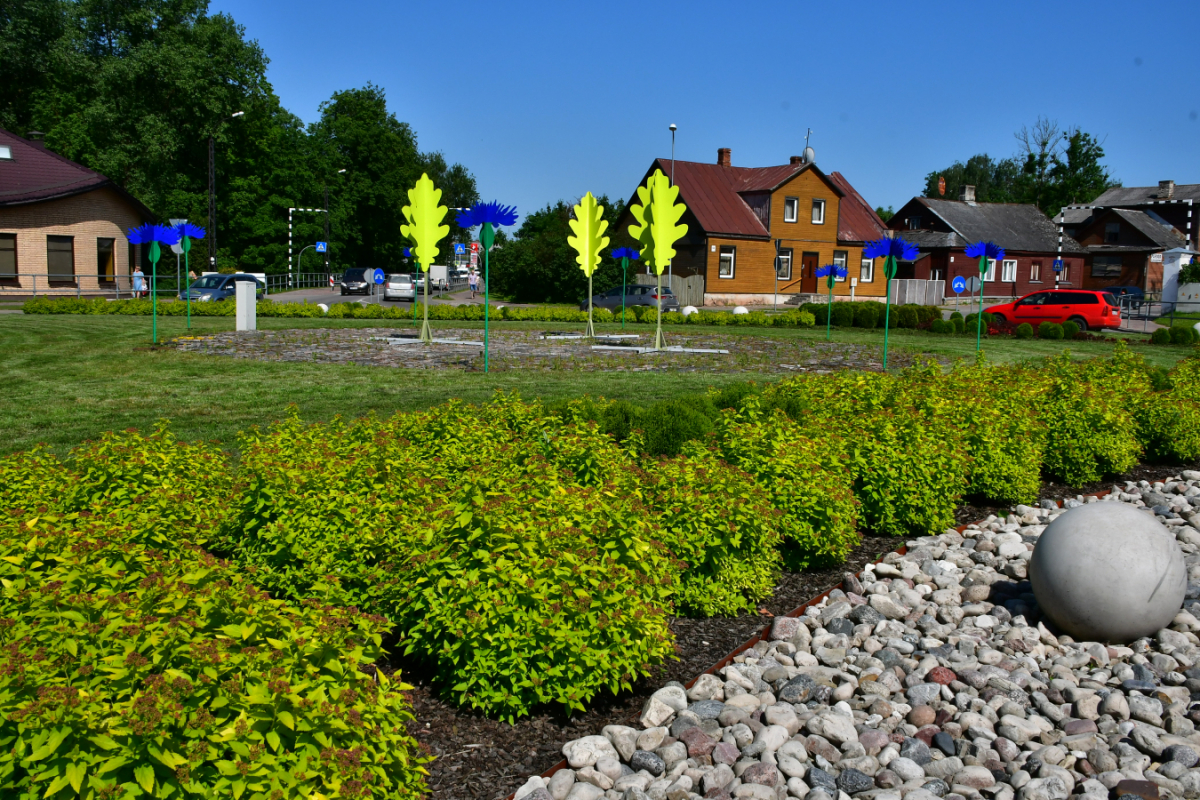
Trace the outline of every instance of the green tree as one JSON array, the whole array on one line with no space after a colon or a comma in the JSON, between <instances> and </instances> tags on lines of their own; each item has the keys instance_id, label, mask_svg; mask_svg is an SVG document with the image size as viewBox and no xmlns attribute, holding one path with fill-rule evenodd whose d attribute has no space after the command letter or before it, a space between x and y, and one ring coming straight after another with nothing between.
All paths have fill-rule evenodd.
<instances>
[{"instance_id":1,"label":"green tree","mask_svg":"<svg viewBox=\"0 0 1200 800\"><path fill-rule=\"evenodd\" d=\"M885 208L882 206L876 207L875 212L884 223L888 222L895 214L894 207L890 205Z\"/></svg>"},{"instance_id":2,"label":"green tree","mask_svg":"<svg viewBox=\"0 0 1200 800\"><path fill-rule=\"evenodd\" d=\"M932 172L927 175L924 196L932 198L943 198L938 189L939 178L945 177L946 187L944 199L957 200L962 185L975 185L975 197L977 202L1003 203L1014 202L1014 185L1020 169L1013 159L996 160L986 154L977 154L964 162L955 162L946 169Z\"/></svg>"},{"instance_id":3,"label":"green tree","mask_svg":"<svg viewBox=\"0 0 1200 800\"><path fill-rule=\"evenodd\" d=\"M1047 213L1056 213L1062 206L1090 202L1108 189L1118 185L1104 165L1100 163L1104 156L1104 149L1094 137L1076 128L1063 134L1065 145L1060 154L1055 156L1050 171L1052 183Z\"/></svg>"}]
</instances>

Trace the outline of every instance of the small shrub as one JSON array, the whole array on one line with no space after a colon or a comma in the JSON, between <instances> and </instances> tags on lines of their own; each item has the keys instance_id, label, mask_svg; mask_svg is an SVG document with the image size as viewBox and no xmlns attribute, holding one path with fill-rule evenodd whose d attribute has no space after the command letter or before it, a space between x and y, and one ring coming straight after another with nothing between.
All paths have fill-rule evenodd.
<instances>
[{"instance_id":1,"label":"small shrub","mask_svg":"<svg viewBox=\"0 0 1200 800\"><path fill-rule=\"evenodd\" d=\"M1032 339L1034 336L1034 329L1030 323L1020 323L1015 330L1015 334L1018 339Z\"/></svg>"},{"instance_id":2,"label":"small shrub","mask_svg":"<svg viewBox=\"0 0 1200 800\"><path fill-rule=\"evenodd\" d=\"M1064 331L1061 324L1045 321L1038 325L1038 336L1040 339L1053 340L1060 340L1064 338Z\"/></svg>"},{"instance_id":3,"label":"small shrub","mask_svg":"<svg viewBox=\"0 0 1200 800\"><path fill-rule=\"evenodd\" d=\"M1190 327L1178 326L1170 328L1171 343L1179 345L1191 345L1193 342L1193 331Z\"/></svg>"},{"instance_id":4,"label":"small shrub","mask_svg":"<svg viewBox=\"0 0 1200 800\"><path fill-rule=\"evenodd\" d=\"M963 315L957 310L952 312L950 316L950 320L963 320Z\"/></svg>"},{"instance_id":5,"label":"small shrub","mask_svg":"<svg viewBox=\"0 0 1200 800\"><path fill-rule=\"evenodd\" d=\"M854 303L854 314L853 325L860 328L871 329L879 326L880 322L880 317L879 313L880 309L879 304L873 301L864 301Z\"/></svg>"},{"instance_id":6,"label":"small shrub","mask_svg":"<svg viewBox=\"0 0 1200 800\"><path fill-rule=\"evenodd\" d=\"M682 324L686 321L682 313L671 311L663 314L663 324L666 325Z\"/></svg>"},{"instance_id":7,"label":"small shrub","mask_svg":"<svg viewBox=\"0 0 1200 800\"><path fill-rule=\"evenodd\" d=\"M1151 343L1155 345L1164 345L1172 343L1171 330L1167 328L1157 328L1151 335Z\"/></svg>"},{"instance_id":8,"label":"small shrub","mask_svg":"<svg viewBox=\"0 0 1200 800\"><path fill-rule=\"evenodd\" d=\"M645 437L646 453L657 456L674 456L679 454L686 442L700 439L714 429L713 412L710 406L706 408L686 398L659 402L648 409L640 416L638 421Z\"/></svg>"},{"instance_id":9,"label":"small shrub","mask_svg":"<svg viewBox=\"0 0 1200 800\"><path fill-rule=\"evenodd\" d=\"M965 330L965 322L961 315L956 318L952 317L950 321L953 326L953 332L956 334L962 334Z\"/></svg>"},{"instance_id":10,"label":"small shrub","mask_svg":"<svg viewBox=\"0 0 1200 800\"><path fill-rule=\"evenodd\" d=\"M1063 339L1069 341L1075 339L1080 331L1078 324L1069 320L1063 323L1062 322L1063 335Z\"/></svg>"},{"instance_id":11,"label":"small shrub","mask_svg":"<svg viewBox=\"0 0 1200 800\"><path fill-rule=\"evenodd\" d=\"M832 324L841 328L847 328L852 326L854 321L855 315L854 303L846 301L833 303Z\"/></svg>"},{"instance_id":12,"label":"small shrub","mask_svg":"<svg viewBox=\"0 0 1200 800\"><path fill-rule=\"evenodd\" d=\"M936 319L931 322L929 329L931 333L938 334L946 333L948 328L952 331L952 327L948 326L944 320Z\"/></svg>"}]
</instances>

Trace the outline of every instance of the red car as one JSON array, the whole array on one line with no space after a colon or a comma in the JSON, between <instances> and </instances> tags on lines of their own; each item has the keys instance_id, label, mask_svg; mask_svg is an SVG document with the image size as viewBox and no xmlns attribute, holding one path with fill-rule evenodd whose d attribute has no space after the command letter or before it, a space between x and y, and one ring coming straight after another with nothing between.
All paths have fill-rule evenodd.
<instances>
[{"instance_id":1,"label":"red car","mask_svg":"<svg viewBox=\"0 0 1200 800\"><path fill-rule=\"evenodd\" d=\"M1013 302L989 307L986 311L1003 320L1014 324L1029 323L1035 328L1042 322L1062 323L1068 321L1074 321L1082 332L1089 329L1120 328L1121 316L1118 300L1106 292L1082 290L1048 290L1032 293Z\"/></svg>"}]
</instances>

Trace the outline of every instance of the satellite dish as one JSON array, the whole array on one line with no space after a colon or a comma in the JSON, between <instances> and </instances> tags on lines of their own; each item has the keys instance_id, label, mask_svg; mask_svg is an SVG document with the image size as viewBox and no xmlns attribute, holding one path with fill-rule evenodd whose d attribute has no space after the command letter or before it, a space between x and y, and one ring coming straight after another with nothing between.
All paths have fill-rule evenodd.
<instances>
[{"instance_id":1,"label":"satellite dish","mask_svg":"<svg viewBox=\"0 0 1200 800\"><path fill-rule=\"evenodd\" d=\"M810 164L814 163L815 159L815 151L810 147L806 147L803 154L804 162Z\"/></svg>"}]
</instances>

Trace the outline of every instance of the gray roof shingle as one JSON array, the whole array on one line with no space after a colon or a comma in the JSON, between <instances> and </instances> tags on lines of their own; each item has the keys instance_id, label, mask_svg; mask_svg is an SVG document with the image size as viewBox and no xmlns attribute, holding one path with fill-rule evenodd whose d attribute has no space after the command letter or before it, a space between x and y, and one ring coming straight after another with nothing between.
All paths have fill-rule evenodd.
<instances>
[{"instance_id":1,"label":"gray roof shingle","mask_svg":"<svg viewBox=\"0 0 1200 800\"><path fill-rule=\"evenodd\" d=\"M1038 252L1044 253L1058 251L1058 227L1034 205L1026 204L974 203L927 198L919 198L922 203L936 214L968 243L985 240L994 242L1009 251ZM1063 236L1062 247L1064 253L1085 253L1084 248L1068 236Z\"/></svg>"},{"instance_id":2,"label":"gray roof shingle","mask_svg":"<svg viewBox=\"0 0 1200 800\"><path fill-rule=\"evenodd\" d=\"M1186 237L1168 225L1157 221L1144 211L1118 208L1111 212L1131 225L1158 246L1167 249L1186 246L1188 242Z\"/></svg>"},{"instance_id":3,"label":"gray roof shingle","mask_svg":"<svg viewBox=\"0 0 1200 800\"><path fill-rule=\"evenodd\" d=\"M1159 202L1159 186L1150 187L1115 187L1107 190L1094 200L1090 205L1101 206L1118 206L1143 205ZM1200 203L1200 184L1179 184L1175 186L1171 200L1176 201L1190 199Z\"/></svg>"}]
</instances>

